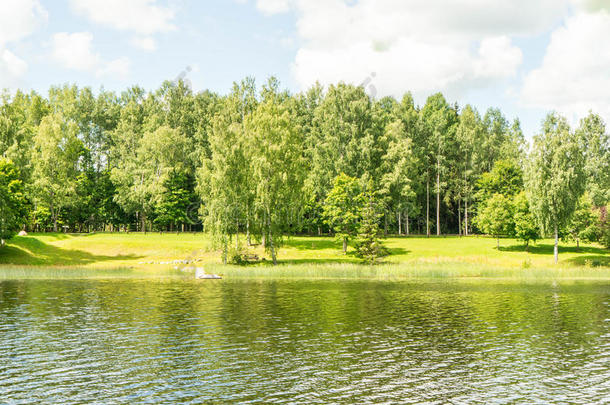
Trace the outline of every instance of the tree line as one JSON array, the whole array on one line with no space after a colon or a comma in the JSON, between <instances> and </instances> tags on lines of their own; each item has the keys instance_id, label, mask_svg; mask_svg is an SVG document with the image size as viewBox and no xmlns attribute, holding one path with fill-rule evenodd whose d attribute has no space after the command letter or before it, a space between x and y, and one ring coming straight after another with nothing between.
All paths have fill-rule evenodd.
<instances>
[{"instance_id":1,"label":"tree line","mask_svg":"<svg viewBox=\"0 0 610 405\"><path fill-rule=\"evenodd\" d=\"M4 241L21 228L32 231L205 231L214 236L226 259L243 244L262 243L275 261L282 238L292 234L338 234L344 241L344 249L363 224L368 234L410 234L439 235L484 233L496 236L513 236L528 242L544 236L602 242L608 239L607 205L610 198L610 140L604 121L592 112L574 129L557 113L548 114L530 145L525 140L518 120L509 121L498 108L490 108L482 115L473 107L448 102L440 92L431 96L419 107L409 92L399 100L389 97L373 100L361 87L341 83L324 88L318 84L303 93L290 94L272 77L259 90L250 77L235 84L226 96L207 91L195 93L183 82L166 82L152 92L134 86L119 94L68 85L50 88L47 97L34 92L3 93L0 102L0 236Z\"/></svg>"}]
</instances>

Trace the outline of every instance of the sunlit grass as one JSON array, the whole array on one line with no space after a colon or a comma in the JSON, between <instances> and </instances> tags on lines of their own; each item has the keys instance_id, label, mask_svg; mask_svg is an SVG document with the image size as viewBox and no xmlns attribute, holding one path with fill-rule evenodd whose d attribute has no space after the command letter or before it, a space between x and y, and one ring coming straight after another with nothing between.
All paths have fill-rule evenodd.
<instances>
[{"instance_id":1,"label":"sunlit grass","mask_svg":"<svg viewBox=\"0 0 610 405\"><path fill-rule=\"evenodd\" d=\"M11 265L10 270L0 268L0 278L7 274L18 275L21 267L28 276L37 269L51 277L55 271L60 278L67 274L90 276L90 272L103 276L132 276L168 274L186 266L167 262L187 259L194 262L186 267L204 267L211 272L220 272L227 277L332 278L415 278L428 277L441 278L464 277L478 278L501 277L547 277L610 278L610 252L599 245L582 243L580 249L569 243L560 243L560 264L553 264L553 247L551 239L540 241L526 250L521 242L511 239L500 239L500 249L496 249L496 240L488 237L390 237L384 240L391 253L382 264L373 267L361 264L351 246L345 256L341 250L341 244L332 237L285 237L285 244L279 251L280 266L271 266L269 254L258 245L247 248L248 252L257 254L263 261L246 266L220 266L220 253L214 250L209 237L203 234L115 233L97 233L93 234L36 234L12 239L7 247L0 249L0 266Z\"/></svg>"},{"instance_id":2,"label":"sunlit grass","mask_svg":"<svg viewBox=\"0 0 610 405\"><path fill-rule=\"evenodd\" d=\"M534 279L577 279L606 280L610 279L610 267L591 268L583 266L575 266L552 268L512 268L447 262L443 263L398 264L384 264L372 266L367 265L346 263L336 264L285 264L277 266L252 266L248 267L236 266L209 265L205 266L207 272L222 275L229 278L297 278L320 279L378 279L382 280L431 278L438 279L465 278L485 278Z\"/></svg>"}]
</instances>

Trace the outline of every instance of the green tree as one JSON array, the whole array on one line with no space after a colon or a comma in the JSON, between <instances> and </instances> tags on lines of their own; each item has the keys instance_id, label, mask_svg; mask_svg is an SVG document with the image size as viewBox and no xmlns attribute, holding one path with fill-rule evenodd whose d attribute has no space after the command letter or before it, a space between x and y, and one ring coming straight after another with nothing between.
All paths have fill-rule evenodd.
<instances>
[{"instance_id":1,"label":"green tree","mask_svg":"<svg viewBox=\"0 0 610 405\"><path fill-rule=\"evenodd\" d=\"M281 237L296 221L305 203L303 195L305 174L305 163L303 145L303 134L294 116L294 110L290 108L287 94L278 92L278 82L272 77L263 88L261 102L251 116L246 119L247 146L253 157L250 175L244 184L251 182L255 187L254 206L262 226L259 233L265 238L265 248L270 251L274 264L277 264L277 250L281 244Z\"/></svg>"},{"instance_id":2,"label":"green tree","mask_svg":"<svg viewBox=\"0 0 610 405\"><path fill-rule=\"evenodd\" d=\"M34 140L34 147L32 151L32 161L34 169L32 174L35 202L48 208L51 214L54 232L58 232L58 220L61 210L74 201L79 158L83 149L83 145L77 137L77 126L72 122L66 122L60 114L55 113L43 118Z\"/></svg>"},{"instance_id":3,"label":"green tree","mask_svg":"<svg viewBox=\"0 0 610 405\"><path fill-rule=\"evenodd\" d=\"M526 252L529 248L529 242L539 240L539 227L536 223L536 220L529 207L529 203L525 192L523 191L515 195L513 201L514 212L513 216L514 226L514 235L518 240L522 240L525 244Z\"/></svg>"},{"instance_id":4,"label":"green tree","mask_svg":"<svg viewBox=\"0 0 610 405\"><path fill-rule=\"evenodd\" d=\"M248 233L254 206L254 192L256 184L252 178L252 151L249 146L250 142L246 125L257 105L253 80L248 79L239 84L235 83L231 95L219 101L219 111L214 115L208 140L210 155L202 154L202 163L198 175L198 191L203 201L204 222L207 230L212 234L215 244L221 246L223 262L227 263L228 257L229 241L234 235L236 250L239 246L239 221L245 222Z\"/></svg>"},{"instance_id":5,"label":"green tree","mask_svg":"<svg viewBox=\"0 0 610 405\"><path fill-rule=\"evenodd\" d=\"M578 201L576 208L566 228L566 235L568 239L576 240L578 249L581 241L592 242L598 239L600 232L599 215L596 214L593 208L593 204L590 196L586 192Z\"/></svg>"},{"instance_id":6,"label":"green tree","mask_svg":"<svg viewBox=\"0 0 610 405\"><path fill-rule=\"evenodd\" d=\"M372 181L370 181L366 190L362 193L361 198L363 206L361 209L361 221L358 230L358 239L356 247L358 256L364 259L364 261L370 264L374 264L378 259L387 253L387 251L379 239L379 220L382 214L380 214L379 193L373 189L374 186Z\"/></svg>"},{"instance_id":7,"label":"green tree","mask_svg":"<svg viewBox=\"0 0 610 405\"><path fill-rule=\"evenodd\" d=\"M591 113L580 121L580 125L576 132L577 137L581 147L585 155L585 172L587 179L587 184L586 189L592 200L592 203L599 207L607 205L610 201L610 135L606 130L605 124L601 117L595 114Z\"/></svg>"},{"instance_id":8,"label":"green tree","mask_svg":"<svg viewBox=\"0 0 610 405\"><path fill-rule=\"evenodd\" d=\"M388 201L390 206L394 208L398 219L399 235L402 230L402 214L406 209L407 213L407 225L409 208L412 207L412 201L414 197L414 192L411 186L412 180L415 176L415 160L411 147L412 141L407 135L402 121L397 120L387 124L383 140L386 147L386 152L382 159L381 176L381 192Z\"/></svg>"},{"instance_id":9,"label":"green tree","mask_svg":"<svg viewBox=\"0 0 610 405\"><path fill-rule=\"evenodd\" d=\"M480 210L476 218L476 224L482 231L497 238L497 246L499 249L499 237L509 235L513 232L513 223L512 219L513 215L513 209L511 200L501 194L497 193L490 197L482 210Z\"/></svg>"},{"instance_id":10,"label":"green tree","mask_svg":"<svg viewBox=\"0 0 610 405\"><path fill-rule=\"evenodd\" d=\"M483 173L477 182L477 198L483 203L493 195L498 193L510 198L514 196L524 189L523 173L517 162L508 160L498 160L493 166L490 172Z\"/></svg>"},{"instance_id":11,"label":"green tree","mask_svg":"<svg viewBox=\"0 0 610 405\"><path fill-rule=\"evenodd\" d=\"M336 236L342 240L343 246L343 253L347 252L348 241L357 235L361 216L362 199L363 199L361 187L357 179L342 173L335 178L333 187L326 198L323 209L323 215L327 224L335 231Z\"/></svg>"},{"instance_id":12,"label":"green tree","mask_svg":"<svg viewBox=\"0 0 610 405\"><path fill-rule=\"evenodd\" d=\"M6 159L0 159L0 247L5 246L5 241L13 237L16 231L26 223L26 207L27 202L25 198L23 184L19 177L16 167L12 162Z\"/></svg>"},{"instance_id":13,"label":"green tree","mask_svg":"<svg viewBox=\"0 0 610 405\"><path fill-rule=\"evenodd\" d=\"M459 123L456 132L456 139L458 144L459 152L462 157L458 160L460 175L457 180L459 189L458 196L464 203L464 220L463 231L464 235L468 235L469 231L469 204L471 204L475 187L475 179L478 174L474 164L475 151L473 150L481 143L482 133L482 128L481 119L477 111L468 104L461 112L459 119Z\"/></svg>"},{"instance_id":14,"label":"green tree","mask_svg":"<svg viewBox=\"0 0 610 405\"><path fill-rule=\"evenodd\" d=\"M552 232L555 240L554 247L554 262L558 263L558 246L559 230L568 224L580 197L584 191L586 182L583 153L565 118L552 113L548 115L543 124L542 133L534 137L533 147L529 157L529 161L527 173L527 189L530 206L545 234Z\"/></svg>"},{"instance_id":15,"label":"green tree","mask_svg":"<svg viewBox=\"0 0 610 405\"><path fill-rule=\"evenodd\" d=\"M441 230L440 216L441 204L441 191L447 187L447 181L445 177L452 162L449 158L455 142L455 130L457 126L457 115L455 110L447 102L442 94L438 93L429 97L421 111L423 129L425 133L428 144L426 148L427 162L427 167L434 167L436 203L436 234L440 236ZM427 217L429 217L429 182L431 173L427 170L426 174L427 182ZM427 225L427 230L429 235L429 225Z\"/></svg>"}]
</instances>

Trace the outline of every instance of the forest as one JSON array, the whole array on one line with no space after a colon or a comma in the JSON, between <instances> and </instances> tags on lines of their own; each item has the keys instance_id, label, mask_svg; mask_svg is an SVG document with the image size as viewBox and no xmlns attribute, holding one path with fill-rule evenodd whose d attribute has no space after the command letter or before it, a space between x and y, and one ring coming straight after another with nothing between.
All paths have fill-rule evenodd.
<instances>
[{"instance_id":1,"label":"forest","mask_svg":"<svg viewBox=\"0 0 610 405\"><path fill-rule=\"evenodd\" d=\"M371 98L362 87L341 83L324 88L320 84L296 95L282 89L274 77L258 88L249 77L234 85L229 94L221 95L208 91L195 93L183 82L166 82L153 92L134 86L119 94L68 85L50 88L46 96L33 92L3 92L0 102L0 236L3 244L18 231L52 232L206 232L213 236L225 262L241 251L244 244L262 243L275 260L283 239L292 235L333 235L343 241L343 250L353 241L371 258L380 253L377 237L385 235L455 235L486 234L498 238L508 236L522 240L524 244L549 236L559 239L594 241L610 246L610 222L606 219L610 194L610 136L601 117L592 112L573 129L566 118L550 112L531 141L525 139L518 120L509 121L499 109L491 108L482 113L469 105L459 106L438 93L431 95L421 107L408 92L399 100L391 97Z\"/></svg>"}]
</instances>

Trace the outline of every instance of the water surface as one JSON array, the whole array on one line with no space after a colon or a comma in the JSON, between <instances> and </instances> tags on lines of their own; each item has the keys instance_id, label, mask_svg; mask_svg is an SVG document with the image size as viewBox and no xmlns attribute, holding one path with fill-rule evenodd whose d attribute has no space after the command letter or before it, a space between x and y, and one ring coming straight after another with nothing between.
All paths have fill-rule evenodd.
<instances>
[{"instance_id":1,"label":"water surface","mask_svg":"<svg viewBox=\"0 0 610 405\"><path fill-rule=\"evenodd\" d=\"M500 403L531 402L600 403L610 399L610 286L606 283L570 283L506 284L461 282L289 281L79 280L0 281L0 403L44 402L48 403L221 402L365 402Z\"/></svg>"}]
</instances>

